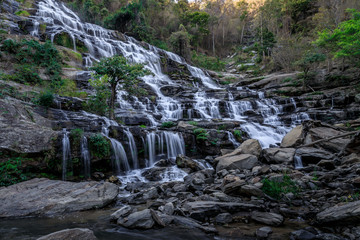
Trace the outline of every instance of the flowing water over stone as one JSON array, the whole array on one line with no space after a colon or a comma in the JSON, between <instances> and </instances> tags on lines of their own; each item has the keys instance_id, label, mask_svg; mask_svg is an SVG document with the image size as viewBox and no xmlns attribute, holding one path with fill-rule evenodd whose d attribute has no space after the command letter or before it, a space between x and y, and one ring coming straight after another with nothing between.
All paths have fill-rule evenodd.
<instances>
[{"instance_id":1,"label":"flowing water over stone","mask_svg":"<svg viewBox=\"0 0 360 240\"><path fill-rule=\"evenodd\" d=\"M62 150L62 157L63 162L62 163L62 179L65 180L66 180L67 174L68 163L71 161L71 157L70 142L68 135L68 132L65 130L67 129L63 129Z\"/></svg>"},{"instance_id":2,"label":"flowing water over stone","mask_svg":"<svg viewBox=\"0 0 360 240\"><path fill-rule=\"evenodd\" d=\"M130 96L124 91L118 91L118 108L114 111L118 117L132 121L143 116L147 119L147 126L157 127L161 122L178 120L184 118L197 121L202 120L210 121L216 119L221 119L229 121L236 121L241 123L241 129L251 137L259 140L263 148L278 144L286 133L295 125L310 117L304 112L298 111L295 99L290 99L285 103L277 99L267 98L265 92L260 92L244 87L221 87L204 71L187 63L182 57L147 44L141 43L132 38L114 31L108 30L94 24L82 22L79 17L62 3L51 0L41 0L38 4L38 12L32 17L34 28L31 34L39 37L39 24L46 24L46 34L48 39L54 40L60 34L67 34L72 39L75 52L77 43L83 44L89 52L83 54L83 64L85 68L104 57L116 55L123 55L131 62L144 64L153 74L142 78L145 84L149 86L156 98L151 99L147 97L138 98ZM143 139L146 161L145 167L152 167L154 163L162 158L174 160L178 154L185 154L185 144L182 134L151 129ZM117 174L140 168L137 151L141 146L137 146L131 131L124 129L127 139L127 145L109 137L108 127L113 126L119 126L114 121L106 120L106 125L103 129L103 134L110 139L113 149L113 165ZM162 61L172 61L176 64L183 66L183 72L187 70L191 79L191 83L166 74L162 65ZM178 89L187 88L185 97L164 93L165 88ZM238 144L231 132L227 132L228 139L235 148ZM290 105L293 110L284 110L283 105ZM129 150L128 155L125 150L128 145ZM289 117L284 120L286 113Z\"/></svg>"},{"instance_id":3,"label":"flowing water over stone","mask_svg":"<svg viewBox=\"0 0 360 240\"><path fill-rule=\"evenodd\" d=\"M84 175L86 178L90 178L91 173L90 169L91 165L90 153L89 152L87 139L84 135L81 140L81 156L83 160L84 168Z\"/></svg>"}]
</instances>

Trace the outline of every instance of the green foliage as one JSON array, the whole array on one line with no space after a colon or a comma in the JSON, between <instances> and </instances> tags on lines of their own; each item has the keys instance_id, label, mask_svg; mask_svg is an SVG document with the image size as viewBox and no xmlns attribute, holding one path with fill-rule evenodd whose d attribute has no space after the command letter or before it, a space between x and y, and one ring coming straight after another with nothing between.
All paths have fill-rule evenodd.
<instances>
[{"instance_id":1,"label":"green foliage","mask_svg":"<svg viewBox=\"0 0 360 240\"><path fill-rule=\"evenodd\" d=\"M86 110L95 113L99 115L105 116L108 113L109 109L108 103L111 93L108 87L107 82L107 76L102 77L104 78L98 78L90 79L89 82L91 86L95 89L96 93L95 95L90 96L87 102L84 107Z\"/></svg>"},{"instance_id":2,"label":"green foliage","mask_svg":"<svg viewBox=\"0 0 360 240\"><path fill-rule=\"evenodd\" d=\"M54 96L52 92L50 91L46 91L41 93L40 94L37 99L36 102L37 104L45 107L46 108L52 107L50 106L52 105L54 100Z\"/></svg>"},{"instance_id":3,"label":"green foliage","mask_svg":"<svg viewBox=\"0 0 360 240\"><path fill-rule=\"evenodd\" d=\"M283 194L292 193L296 195L299 191L300 189L297 185L288 175L284 175L282 181L272 180L270 180L266 178L262 180L263 185L262 187L262 191L266 194L274 198L279 199L281 198Z\"/></svg>"},{"instance_id":4,"label":"green foliage","mask_svg":"<svg viewBox=\"0 0 360 240\"><path fill-rule=\"evenodd\" d=\"M169 121L167 122L163 122L161 126L161 127L166 128L170 128L175 126L176 124L176 123Z\"/></svg>"},{"instance_id":5,"label":"green foliage","mask_svg":"<svg viewBox=\"0 0 360 240\"><path fill-rule=\"evenodd\" d=\"M234 130L234 132L233 132L235 137L238 141L242 141L242 131L240 130Z\"/></svg>"},{"instance_id":6,"label":"green foliage","mask_svg":"<svg viewBox=\"0 0 360 240\"><path fill-rule=\"evenodd\" d=\"M318 38L316 42L317 45L326 49L330 50L333 54L335 58L348 58L355 62L359 67L360 65L359 61L360 57L360 12L354 9L348 9L347 11L352 14L352 19L342 22L334 31L326 30L318 33Z\"/></svg>"},{"instance_id":7,"label":"green foliage","mask_svg":"<svg viewBox=\"0 0 360 240\"><path fill-rule=\"evenodd\" d=\"M307 75L311 68L316 66L319 63L325 60L326 58L327 57L323 54L315 51L307 51L303 56L301 60L297 61L296 64L301 68L305 75L305 80L307 77Z\"/></svg>"},{"instance_id":8,"label":"green foliage","mask_svg":"<svg viewBox=\"0 0 360 240\"><path fill-rule=\"evenodd\" d=\"M145 69L143 64L129 64L125 57L119 56L112 56L114 57L105 58L100 61L94 65L91 69L96 73L95 77L98 78L105 77L106 81L110 84L111 89L110 108L110 118L114 120L114 111L116 95L117 94L116 90L119 84L121 89L125 90L130 96L132 95L139 96L144 95L147 93L145 89L139 87L140 82L139 78L152 73L149 70Z\"/></svg>"},{"instance_id":9,"label":"green foliage","mask_svg":"<svg viewBox=\"0 0 360 240\"><path fill-rule=\"evenodd\" d=\"M110 156L110 145L108 141L105 137L100 134L95 134L97 135L92 135L89 139L89 148L92 156L94 156L100 158L104 158Z\"/></svg>"},{"instance_id":10,"label":"green foliage","mask_svg":"<svg viewBox=\"0 0 360 240\"><path fill-rule=\"evenodd\" d=\"M268 29L266 28L262 29L258 28L256 34L256 39L257 43L255 45L256 50L260 56L266 55L264 56L270 56L271 49L274 47L276 42L274 34Z\"/></svg>"},{"instance_id":11,"label":"green foliage","mask_svg":"<svg viewBox=\"0 0 360 240\"><path fill-rule=\"evenodd\" d=\"M27 178L19 168L21 167L21 163L22 159L19 157L17 158L10 158L10 159L0 163L0 187L3 186L7 186L18 183L19 182L27 180Z\"/></svg>"},{"instance_id":12,"label":"green foliage","mask_svg":"<svg viewBox=\"0 0 360 240\"><path fill-rule=\"evenodd\" d=\"M71 138L73 143L76 145L79 145L81 141L82 135L83 137L84 131L81 129L78 128L71 130L70 135ZM74 163L74 158L73 161Z\"/></svg>"},{"instance_id":13,"label":"green foliage","mask_svg":"<svg viewBox=\"0 0 360 240\"><path fill-rule=\"evenodd\" d=\"M75 81L70 79L63 79L63 83L57 91L57 95L58 94L62 96L73 97L77 97L83 99L87 98L87 93L83 91L78 91Z\"/></svg>"},{"instance_id":14,"label":"green foliage","mask_svg":"<svg viewBox=\"0 0 360 240\"><path fill-rule=\"evenodd\" d=\"M35 66L31 64L22 64L24 65L19 65L15 66L15 74L11 75L10 74L9 80L11 80L24 84L28 84L32 85L41 84L42 82L42 80L38 74Z\"/></svg>"},{"instance_id":15,"label":"green foliage","mask_svg":"<svg viewBox=\"0 0 360 240\"><path fill-rule=\"evenodd\" d=\"M11 54L16 54L21 46L20 44L15 41L11 39L7 39L2 42L1 50L7 52Z\"/></svg>"},{"instance_id":16,"label":"green foliage","mask_svg":"<svg viewBox=\"0 0 360 240\"><path fill-rule=\"evenodd\" d=\"M139 125L139 127L144 129L147 128L146 125Z\"/></svg>"},{"instance_id":17,"label":"green foliage","mask_svg":"<svg viewBox=\"0 0 360 240\"><path fill-rule=\"evenodd\" d=\"M179 55L185 58L185 59L189 59L190 55L190 50L189 52L190 44L190 36L183 25L180 25L179 30L179 31L172 33L170 37L169 38L169 42L173 51Z\"/></svg>"},{"instance_id":18,"label":"green foliage","mask_svg":"<svg viewBox=\"0 0 360 240\"><path fill-rule=\"evenodd\" d=\"M208 139L209 134L208 133L205 129L201 128L196 128L198 129L194 129L193 131L196 136L197 141L198 140L203 141L209 140Z\"/></svg>"},{"instance_id":19,"label":"green foliage","mask_svg":"<svg viewBox=\"0 0 360 240\"><path fill-rule=\"evenodd\" d=\"M28 17L30 16L30 13L25 10L22 10L15 12L15 15L19 16Z\"/></svg>"},{"instance_id":20,"label":"green foliage","mask_svg":"<svg viewBox=\"0 0 360 240\"><path fill-rule=\"evenodd\" d=\"M192 60L195 64L196 65L202 68L203 68L215 71L223 71L225 68L226 63L222 61L218 58L217 57L213 57L207 56L203 54L199 54L194 51L192 53Z\"/></svg>"},{"instance_id":21,"label":"green foliage","mask_svg":"<svg viewBox=\"0 0 360 240\"><path fill-rule=\"evenodd\" d=\"M186 122L191 125L196 126L198 125L198 122L194 121L188 121L190 122Z\"/></svg>"}]
</instances>

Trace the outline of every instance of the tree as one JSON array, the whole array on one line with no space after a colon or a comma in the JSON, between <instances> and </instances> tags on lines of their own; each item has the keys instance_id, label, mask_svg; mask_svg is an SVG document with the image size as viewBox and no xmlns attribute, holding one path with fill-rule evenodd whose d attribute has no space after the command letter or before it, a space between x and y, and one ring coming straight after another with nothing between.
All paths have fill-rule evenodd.
<instances>
[{"instance_id":1,"label":"tree","mask_svg":"<svg viewBox=\"0 0 360 240\"><path fill-rule=\"evenodd\" d=\"M183 57L188 60L190 59L190 38L188 33L183 25L180 25L179 31L172 33L169 39L169 41L172 47L173 51Z\"/></svg>"},{"instance_id":2,"label":"tree","mask_svg":"<svg viewBox=\"0 0 360 240\"><path fill-rule=\"evenodd\" d=\"M307 84L308 85L310 79L309 78L309 71L313 68L317 67L318 64L326 59L326 57L324 54L316 52L307 51L304 55L303 58L296 62L296 63L303 71L304 74L303 85L304 90Z\"/></svg>"},{"instance_id":3,"label":"tree","mask_svg":"<svg viewBox=\"0 0 360 240\"><path fill-rule=\"evenodd\" d=\"M360 53L360 12L353 9L347 9L348 12L352 13L352 19L343 22L333 31L325 30L319 33L319 37L317 41L316 40L317 45L326 49L330 49L333 54L335 58L347 58L359 65Z\"/></svg>"},{"instance_id":4,"label":"tree","mask_svg":"<svg viewBox=\"0 0 360 240\"><path fill-rule=\"evenodd\" d=\"M129 64L125 57L119 56L112 56L114 57L104 58L93 67L90 69L96 72L96 77L106 77L107 81L110 85L111 90L110 101L109 118L114 120L114 112L115 104L117 93L116 91L118 86L122 89L126 91L130 95L134 95L139 96L147 93L144 89L137 87L140 82L139 77L151 74L149 70L145 69L143 64Z\"/></svg>"}]
</instances>

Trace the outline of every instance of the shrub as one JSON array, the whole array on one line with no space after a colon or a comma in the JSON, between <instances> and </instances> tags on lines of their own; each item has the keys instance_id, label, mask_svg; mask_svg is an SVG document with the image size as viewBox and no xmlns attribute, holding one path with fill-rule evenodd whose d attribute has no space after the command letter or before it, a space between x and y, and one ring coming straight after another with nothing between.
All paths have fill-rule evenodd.
<instances>
[{"instance_id":1,"label":"shrub","mask_svg":"<svg viewBox=\"0 0 360 240\"><path fill-rule=\"evenodd\" d=\"M170 128L175 126L176 124L174 122L168 121L170 122L163 122L161 126L161 127L166 128Z\"/></svg>"},{"instance_id":2,"label":"shrub","mask_svg":"<svg viewBox=\"0 0 360 240\"><path fill-rule=\"evenodd\" d=\"M22 10L15 12L15 15L19 16L28 17L30 16L30 13L25 10Z\"/></svg>"},{"instance_id":3,"label":"shrub","mask_svg":"<svg viewBox=\"0 0 360 240\"><path fill-rule=\"evenodd\" d=\"M199 125L198 124L198 122L194 121L189 121L188 124L195 126Z\"/></svg>"},{"instance_id":4,"label":"shrub","mask_svg":"<svg viewBox=\"0 0 360 240\"><path fill-rule=\"evenodd\" d=\"M299 192L299 188L295 182L287 175L284 175L282 181L270 180L266 178L262 180L263 185L262 187L262 191L266 194L274 198L279 199L281 198L283 194L290 193L290 192L295 194L295 195Z\"/></svg>"},{"instance_id":5,"label":"shrub","mask_svg":"<svg viewBox=\"0 0 360 240\"><path fill-rule=\"evenodd\" d=\"M38 98L36 102L37 104L45 107L46 108L52 107L50 106L52 105L54 100L54 96L52 92L50 91L44 91L46 92L42 92L38 97Z\"/></svg>"},{"instance_id":6,"label":"shrub","mask_svg":"<svg viewBox=\"0 0 360 240\"><path fill-rule=\"evenodd\" d=\"M215 71L223 71L225 68L225 62L221 61L219 58L207 56L203 54L197 54L194 50L192 53L192 61L198 66L207 69Z\"/></svg>"},{"instance_id":7,"label":"shrub","mask_svg":"<svg viewBox=\"0 0 360 240\"><path fill-rule=\"evenodd\" d=\"M42 80L38 74L36 69L35 66L28 64L22 64L24 65L19 65L15 67L15 74L10 76L10 79L17 82L24 83L22 84L27 83L31 85L41 84L42 82Z\"/></svg>"},{"instance_id":8,"label":"shrub","mask_svg":"<svg viewBox=\"0 0 360 240\"><path fill-rule=\"evenodd\" d=\"M242 141L242 132L239 130L234 130L234 134L235 138L239 141Z\"/></svg>"},{"instance_id":9,"label":"shrub","mask_svg":"<svg viewBox=\"0 0 360 240\"><path fill-rule=\"evenodd\" d=\"M8 40L4 40L1 47L1 50L9 53L13 54L17 53L21 45L19 44L15 41L11 39L6 39Z\"/></svg>"},{"instance_id":10,"label":"shrub","mask_svg":"<svg viewBox=\"0 0 360 240\"><path fill-rule=\"evenodd\" d=\"M196 128L198 129L194 129L194 131L193 131L196 136L196 139L199 140L204 141L208 140L208 133L205 129L201 128Z\"/></svg>"},{"instance_id":11,"label":"shrub","mask_svg":"<svg viewBox=\"0 0 360 240\"><path fill-rule=\"evenodd\" d=\"M83 137L84 131L81 129L78 128L71 130L70 135L71 139L72 137L72 141L75 145L79 145L81 141L82 135Z\"/></svg>"},{"instance_id":12,"label":"shrub","mask_svg":"<svg viewBox=\"0 0 360 240\"><path fill-rule=\"evenodd\" d=\"M105 137L100 134L98 134L91 136L89 139L89 146L92 157L93 156L100 158L108 157L110 154L110 146L108 141Z\"/></svg>"},{"instance_id":13,"label":"shrub","mask_svg":"<svg viewBox=\"0 0 360 240\"><path fill-rule=\"evenodd\" d=\"M19 168L21 165L21 161L22 159L18 157L19 158L12 158L4 162L0 163L0 186L7 186L18 183L19 182L27 180L27 178Z\"/></svg>"}]
</instances>

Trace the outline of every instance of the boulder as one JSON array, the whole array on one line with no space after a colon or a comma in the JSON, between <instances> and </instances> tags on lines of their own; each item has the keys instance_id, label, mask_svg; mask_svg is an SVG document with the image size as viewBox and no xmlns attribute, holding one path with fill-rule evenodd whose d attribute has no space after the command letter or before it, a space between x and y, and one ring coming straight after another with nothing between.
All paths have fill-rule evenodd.
<instances>
[{"instance_id":1,"label":"boulder","mask_svg":"<svg viewBox=\"0 0 360 240\"><path fill-rule=\"evenodd\" d=\"M256 236L260 239L267 239L272 232L273 232L272 228L268 227L262 227L256 230Z\"/></svg>"},{"instance_id":2,"label":"boulder","mask_svg":"<svg viewBox=\"0 0 360 240\"><path fill-rule=\"evenodd\" d=\"M216 223L219 224L226 224L232 222L233 219L231 214L227 213L222 213L218 215L217 215L215 219Z\"/></svg>"},{"instance_id":3,"label":"boulder","mask_svg":"<svg viewBox=\"0 0 360 240\"><path fill-rule=\"evenodd\" d=\"M257 222L259 222L268 225L275 226L279 226L283 223L284 219L282 215L274 213L253 211L251 214L251 219Z\"/></svg>"},{"instance_id":4,"label":"boulder","mask_svg":"<svg viewBox=\"0 0 360 240\"><path fill-rule=\"evenodd\" d=\"M180 168L188 168L192 170L194 172L204 169L200 164L192 159L181 154L182 155L177 156L176 159L176 165Z\"/></svg>"},{"instance_id":5,"label":"boulder","mask_svg":"<svg viewBox=\"0 0 360 240\"><path fill-rule=\"evenodd\" d=\"M36 240L77 240L82 239L91 240L95 240L97 239L93 232L89 229L83 228L75 228L73 229L67 229L55 232L39 238Z\"/></svg>"},{"instance_id":6,"label":"boulder","mask_svg":"<svg viewBox=\"0 0 360 240\"><path fill-rule=\"evenodd\" d=\"M334 159L334 155L331 153L324 150L319 149L315 148L308 147L305 147L297 149L295 154L300 157L301 157L302 162L305 164L316 164L322 160L332 160Z\"/></svg>"},{"instance_id":7,"label":"boulder","mask_svg":"<svg viewBox=\"0 0 360 240\"><path fill-rule=\"evenodd\" d=\"M122 226L127 228L134 229L151 229L154 225L155 223L152 217L152 215L150 209L146 209L141 211L130 214L128 217L124 218L122 217L118 219L117 223Z\"/></svg>"},{"instance_id":8,"label":"boulder","mask_svg":"<svg viewBox=\"0 0 360 240\"><path fill-rule=\"evenodd\" d=\"M0 217L46 216L70 212L86 210L103 207L114 201L118 193L119 189L117 185L107 182L100 183L92 181L90 182L80 182L78 183L52 180L42 178L38 178L20 183L4 188L0 188L0 200L1 204L0 213Z\"/></svg>"},{"instance_id":9,"label":"boulder","mask_svg":"<svg viewBox=\"0 0 360 240\"><path fill-rule=\"evenodd\" d=\"M197 228L207 233L217 233L217 231L215 228L211 227L207 227L203 226L196 221L195 220L184 217L178 216L174 216L173 219L173 223L176 225L192 229L193 228Z\"/></svg>"},{"instance_id":10,"label":"boulder","mask_svg":"<svg viewBox=\"0 0 360 240\"><path fill-rule=\"evenodd\" d=\"M291 232L290 237L290 239L295 240L313 240L318 239L315 234L306 230L302 229L300 230L296 230L298 231Z\"/></svg>"},{"instance_id":11,"label":"boulder","mask_svg":"<svg viewBox=\"0 0 360 240\"><path fill-rule=\"evenodd\" d=\"M190 124L189 124L183 121L179 121L177 127L177 128L181 130L181 129L188 130L192 130L198 127L195 126Z\"/></svg>"},{"instance_id":12,"label":"boulder","mask_svg":"<svg viewBox=\"0 0 360 240\"><path fill-rule=\"evenodd\" d=\"M249 211L259 209L260 207L253 204L244 203L236 202L224 202L204 201L197 201L193 202L187 202L183 205L182 210L186 213L192 218L200 221L204 221L209 218L214 217L215 217L219 214L224 212L228 212Z\"/></svg>"},{"instance_id":13,"label":"boulder","mask_svg":"<svg viewBox=\"0 0 360 240\"><path fill-rule=\"evenodd\" d=\"M308 144L314 142L318 140L325 139L344 134L344 132L338 131L332 128L326 127L318 127L314 128L311 128L307 134L305 139L304 144ZM344 138L339 138L328 141L324 141L319 143L314 146L319 147L320 147L332 152L336 153L342 150L350 141L350 139Z\"/></svg>"},{"instance_id":14,"label":"boulder","mask_svg":"<svg viewBox=\"0 0 360 240\"><path fill-rule=\"evenodd\" d=\"M245 196L251 197L252 196L258 197L262 197L264 194L261 189L260 189L257 187L253 185L243 185L245 186L241 186L240 191L240 195Z\"/></svg>"},{"instance_id":15,"label":"boulder","mask_svg":"<svg viewBox=\"0 0 360 240\"><path fill-rule=\"evenodd\" d=\"M256 166L258 162L258 158L256 156L248 154L239 154L241 155L227 156L229 157L223 156L222 156L217 165L216 172L220 171L223 169L229 170L242 169L247 169L249 170Z\"/></svg>"},{"instance_id":16,"label":"boulder","mask_svg":"<svg viewBox=\"0 0 360 240\"><path fill-rule=\"evenodd\" d=\"M302 143L304 135L303 128L303 127L304 126L300 125L291 130L290 132L286 134L282 140L281 145L281 147L287 148L292 147L298 146Z\"/></svg>"},{"instance_id":17,"label":"boulder","mask_svg":"<svg viewBox=\"0 0 360 240\"><path fill-rule=\"evenodd\" d=\"M9 99L0 99L1 112L0 113L0 150L8 150L20 153L29 153L34 154L52 150L52 139L56 139L57 133L51 129L51 121L34 112L32 108L23 104L18 100L7 98Z\"/></svg>"},{"instance_id":18,"label":"boulder","mask_svg":"<svg viewBox=\"0 0 360 240\"><path fill-rule=\"evenodd\" d=\"M348 224L355 223L355 224L359 223L360 219L360 201L357 201L349 203L342 205L337 205L333 207L328 208L321 212L316 215L316 218L319 224L327 225L330 224Z\"/></svg>"},{"instance_id":19,"label":"boulder","mask_svg":"<svg viewBox=\"0 0 360 240\"><path fill-rule=\"evenodd\" d=\"M269 148L263 150L263 156L268 163L291 163L293 162L293 158L295 154L295 149L293 148Z\"/></svg>"},{"instance_id":20,"label":"boulder","mask_svg":"<svg viewBox=\"0 0 360 240\"><path fill-rule=\"evenodd\" d=\"M120 218L121 217L125 217L129 215L133 209L132 208L132 207L126 205L126 206L121 207L120 209L115 212L110 216L111 220L116 220Z\"/></svg>"},{"instance_id":21,"label":"boulder","mask_svg":"<svg viewBox=\"0 0 360 240\"><path fill-rule=\"evenodd\" d=\"M220 160L221 158L228 157L236 155L245 154L250 154L255 156L258 157L260 156L262 149L260 144L258 140L254 139L249 139L242 143L240 146L230 153L227 154L216 159Z\"/></svg>"}]
</instances>

